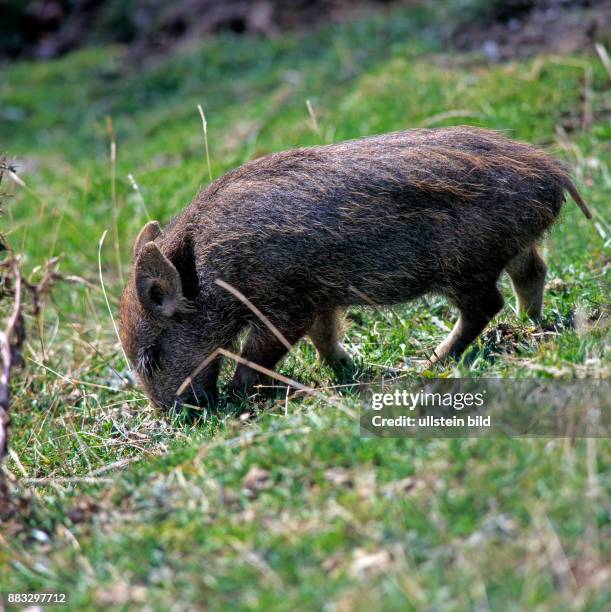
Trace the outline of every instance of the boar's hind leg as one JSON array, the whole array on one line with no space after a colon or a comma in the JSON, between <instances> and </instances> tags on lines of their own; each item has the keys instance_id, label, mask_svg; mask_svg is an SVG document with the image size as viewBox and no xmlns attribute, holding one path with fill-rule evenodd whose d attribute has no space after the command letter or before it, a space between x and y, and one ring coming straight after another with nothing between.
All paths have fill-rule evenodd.
<instances>
[{"instance_id":1,"label":"boar's hind leg","mask_svg":"<svg viewBox=\"0 0 611 612\"><path fill-rule=\"evenodd\" d=\"M460 313L459 318L453 329L444 341L435 349L434 354L429 361L429 365L443 361L450 357L458 357L467 347L483 330L488 323L502 308L504 301L494 282L485 291L480 287L477 291L463 289L463 293L452 300L458 308Z\"/></svg>"},{"instance_id":2,"label":"boar's hind leg","mask_svg":"<svg viewBox=\"0 0 611 612\"><path fill-rule=\"evenodd\" d=\"M317 314L315 321L311 328L309 329L308 334L318 352L320 359L332 367L341 366L345 367L351 365L351 358L340 342L342 333L341 312L338 308Z\"/></svg>"},{"instance_id":3,"label":"boar's hind leg","mask_svg":"<svg viewBox=\"0 0 611 612\"><path fill-rule=\"evenodd\" d=\"M273 369L277 362L288 353L288 349L267 327L257 326L252 326L242 348L241 357L257 364L267 369ZM239 362L234 375L231 387L233 393L250 392L255 385L271 385L273 380L255 369ZM311 318L305 323L296 323L289 329L278 327L278 330L291 345L295 344L306 332L311 322Z\"/></svg>"},{"instance_id":4,"label":"boar's hind leg","mask_svg":"<svg viewBox=\"0 0 611 612\"><path fill-rule=\"evenodd\" d=\"M515 257L507 264L506 269L511 279L514 291L517 298L518 309L520 314L525 313L531 318L536 321L541 318L545 280L547 267L544 261L539 255L534 244Z\"/></svg>"}]
</instances>

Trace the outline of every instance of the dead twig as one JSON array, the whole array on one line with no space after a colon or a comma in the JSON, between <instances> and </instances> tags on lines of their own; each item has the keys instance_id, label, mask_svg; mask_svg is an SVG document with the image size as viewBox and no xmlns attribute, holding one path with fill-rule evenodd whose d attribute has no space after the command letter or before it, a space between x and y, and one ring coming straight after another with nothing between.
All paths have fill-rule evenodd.
<instances>
[{"instance_id":1,"label":"dead twig","mask_svg":"<svg viewBox=\"0 0 611 612\"><path fill-rule=\"evenodd\" d=\"M4 329L0 331L0 464L8 451L8 435L10 423L10 380L12 368L24 365L21 352L26 336L26 332L23 312L24 298L29 295L29 303L32 315L36 316L40 313L43 306L44 297L49 294L54 284L62 277L58 270L59 258L52 258L46 262L41 280L37 283L31 282L24 277L21 267L22 259L10 247L5 237L0 234L1 250L8 251L8 257L0 263L0 299L9 296L12 300L12 307L8 316ZM0 159L0 185L5 171L15 180L15 168L6 163L6 159Z\"/></svg>"},{"instance_id":2,"label":"dead twig","mask_svg":"<svg viewBox=\"0 0 611 612\"><path fill-rule=\"evenodd\" d=\"M1 361L0 384L0 461L5 457L8 446L8 431L10 423L10 392L9 387L11 370L14 364L22 361L20 352L25 336L23 320L21 309L23 284L18 259L13 258L14 303L12 312L4 330L0 331L0 357Z\"/></svg>"}]
</instances>

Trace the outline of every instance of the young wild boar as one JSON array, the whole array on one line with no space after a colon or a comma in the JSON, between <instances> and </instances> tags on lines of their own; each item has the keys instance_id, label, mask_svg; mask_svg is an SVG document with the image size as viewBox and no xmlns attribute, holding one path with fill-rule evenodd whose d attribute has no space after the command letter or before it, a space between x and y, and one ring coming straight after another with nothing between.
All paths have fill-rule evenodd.
<instances>
[{"instance_id":1,"label":"young wild boar","mask_svg":"<svg viewBox=\"0 0 611 612\"><path fill-rule=\"evenodd\" d=\"M535 249L535 241L557 219L567 190L589 219L591 215L563 167L544 152L491 131L469 127L409 130L330 145L287 151L251 161L213 182L163 231L157 222L147 223L135 241L133 272L121 298L121 341L149 398L163 407L184 403L199 405L215 399L220 360L216 357L204 368L197 367L219 347L230 349L243 329L248 328L241 357L271 370L287 352L287 346L245 303L215 281L220 280L243 293L292 345L307 333L323 359L333 365L350 359L339 340L341 311L351 305L401 303L431 292L445 296L459 311L459 319L449 336L432 352L431 363L459 355L504 305L496 283L503 269L510 275L520 309L535 319L541 314L546 265ZM232 385L245 391L262 380L259 372L239 363Z\"/></svg>"}]
</instances>

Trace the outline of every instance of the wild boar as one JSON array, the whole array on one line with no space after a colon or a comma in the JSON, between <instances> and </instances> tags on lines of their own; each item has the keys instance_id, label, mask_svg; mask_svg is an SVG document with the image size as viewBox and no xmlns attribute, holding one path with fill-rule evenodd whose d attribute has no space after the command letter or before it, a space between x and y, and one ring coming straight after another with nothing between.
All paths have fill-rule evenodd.
<instances>
[{"instance_id":1,"label":"wild boar","mask_svg":"<svg viewBox=\"0 0 611 612\"><path fill-rule=\"evenodd\" d=\"M563 166L539 149L488 130L471 127L417 129L277 153L247 163L211 183L163 231L157 221L146 224L135 241L133 271L121 297L120 334L124 349L151 401L163 407L186 403L196 405L216 401L220 358L212 359L204 369L197 367L219 347L229 349L247 329L240 356L271 370L297 340L308 334L322 359L331 364L346 363L350 357L340 343L341 311L352 305L403 303L428 293L444 295L459 311L458 321L449 336L432 352L431 363L460 355L504 305L496 282L504 269L510 276L520 309L535 320L541 316L546 265L536 250L535 241L556 221L567 190L589 219L591 215ZM247 390L262 381L261 373L241 362L234 373L233 388ZM261 314L226 289L229 285L244 295Z\"/></svg>"}]
</instances>

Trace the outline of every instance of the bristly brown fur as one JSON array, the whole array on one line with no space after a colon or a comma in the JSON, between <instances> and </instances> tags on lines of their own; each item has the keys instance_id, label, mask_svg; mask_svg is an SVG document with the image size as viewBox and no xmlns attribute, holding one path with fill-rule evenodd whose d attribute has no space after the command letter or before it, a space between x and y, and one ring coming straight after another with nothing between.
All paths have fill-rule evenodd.
<instances>
[{"instance_id":1,"label":"bristly brown fur","mask_svg":"<svg viewBox=\"0 0 611 612\"><path fill-rule=\"evenodd\" d=\"M184 379L217 347L230 347L242 329L251 326L242 356L270 368L287 351L237 298L214 283L219 278L237 289L262 311L292 344L310 332L323 358L345 358L334 331L322 334L323 325L337 327L338 312L350 305L371 302L385 305L400 303L430 292L445 295L462 315L452 335L435 351L436 359L459 354L503 305L495 283L503 269L508 269L521 304L532 317L539 316L545 267L533 244L557 219L567 190L589 218L590 214L563 166L541 150L492 131L469 127L403 131L335 144L283 152L249 162L210 184L160 235L148 228L158 251L157 260L171 262L180 276L179 295L160 296L161 279L148 307L139 301L136 290L138 269L148 269L142 260L155 250L138 244L135 271L123 295L121 309L122 337L128 355L136 361L142 348L154 346L160 357L153 377L141 374L147 392L157 402L167 406L175 400L202 403L202 395L214 397L218 362L204 371L188 395L176 399L174 393ZM169 317L161 317L155 303L172 305L188 299L195 310L189 314L178 310ZM249 386L257 378L239 366L235 384Z\"/></svg>"}]
</instances>

